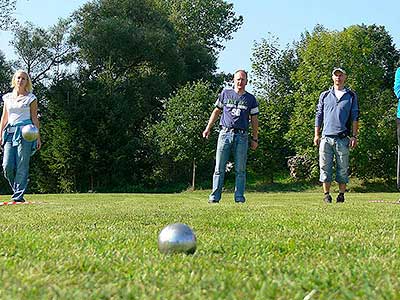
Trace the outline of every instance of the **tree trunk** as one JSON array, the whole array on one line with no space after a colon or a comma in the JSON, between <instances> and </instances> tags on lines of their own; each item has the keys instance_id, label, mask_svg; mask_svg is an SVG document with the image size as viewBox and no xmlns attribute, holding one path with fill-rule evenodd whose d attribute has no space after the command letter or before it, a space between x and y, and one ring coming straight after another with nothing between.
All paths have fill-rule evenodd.
<instances>
[{"instance_id":1,"label":"tree trunk","mask_svg":"<svg viewBox=\"0 0 400 300\"><path fill-rule=\"evenodd\" d=\"M196 161L194 157L193 162L192 177L192 189L194 192L195 188L195 184L196 170Z\"/></svg>"},{"instance_id":2,"label":"tree trunk","mask_svg":"<svg viewBox=\"0 0 400 300\"><path fill-rule=\"evenodd\" d=\"M90 190L88 191L93 192L94 192L94 180L93 175L90 175Z\"/></svg>"}]
</instances>

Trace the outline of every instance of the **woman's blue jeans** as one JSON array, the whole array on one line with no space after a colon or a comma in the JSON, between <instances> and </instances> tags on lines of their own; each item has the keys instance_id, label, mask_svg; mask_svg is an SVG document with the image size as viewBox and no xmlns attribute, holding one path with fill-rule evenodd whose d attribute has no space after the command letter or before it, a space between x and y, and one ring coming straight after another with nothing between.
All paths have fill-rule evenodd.
<instances>
[{"instance_id":1,"label":"woman's blue jeans","mask_svg":"<svg viewBox=\"0 0 400 300\"><path fill-rule=\"evenodd\" d=\"M237 133L227 129L222 129L219 134L216 153L216 163L213 178L213 187L212 192L209 197L209 200L220 201L224 182L226 165L232 151L234 156L235 180L235 187L234 200L237 202L245 202L244 191L245 193L246 175L246 169L248 146L248 136L247 132Z\"/></svg>"},{"instance_id":2,"label":"woman's blue jeans","mask_svg":"<svg viewBox=\"0 0 400 300\"><path fill-rule=\"evenodd\" d=\"M24 195L27 189L28 182L29 168L29 164L32 151L32 142L28 142L22 138L19 144L15 146L12 145L12 140L13 134L8 134L4 147L3 152L3 164L4 176L8 181L13 192L11 199L14 200L24 200Z\"/></svg>"}]
</instances>

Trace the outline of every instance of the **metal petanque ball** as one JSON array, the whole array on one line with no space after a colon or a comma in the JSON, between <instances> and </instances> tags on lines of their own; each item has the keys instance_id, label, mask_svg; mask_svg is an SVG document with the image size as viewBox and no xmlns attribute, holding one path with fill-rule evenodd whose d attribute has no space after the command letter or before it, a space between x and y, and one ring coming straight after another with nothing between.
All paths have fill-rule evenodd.
<instances>
[{"instance_id":1,"label":"metal petanque ball","mask_svg":"<svg viewBox=\"0 0 400 300\"><path fill-rule=\"evenodd\" d=\"M180 253L193 254L196 249L196 237L192 229L188 225L180 223L175 223L167 226L162 229L158 237L158 248L161 253L170 254Z\"/></svg>"},{"instance_id":2,"label":"metal petanque ball","mask_svg":"<svg viewBox=\"0 0 400 300\"><path fill-rule=\"evenodd\" d=\"M35 141L38 137L39 135L39 131L37 127L31 124L28 125L25 125L22 129L22 136L26 141L31 142Z\"/></svg>"}]
</instances>

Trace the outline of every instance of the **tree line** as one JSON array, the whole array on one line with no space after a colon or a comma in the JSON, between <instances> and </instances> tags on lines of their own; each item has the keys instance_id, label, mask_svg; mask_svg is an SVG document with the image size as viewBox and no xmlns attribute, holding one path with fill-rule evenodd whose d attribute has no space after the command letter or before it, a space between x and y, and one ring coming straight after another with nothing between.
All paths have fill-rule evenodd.
<instances>
[{"instance_id":1,"label":"tree line","mask_svg":"<svg viewBox=\"0 0 400 300\"><path fill-rule=\"evenodd\" d=\"M8 92L12 69L25 68L32 76L39 103L43 148L33 157L30 187L31 192L49 193L98 191L113 192L178 191L195 185L206 188L210 186L217 132L213 133L208 141L200 137L221 87L230 83L231 74L217 73L216 63L225 41L230 39L243 23L243 18L235 13L233 5L223 0L94 0L85 4L70 16L47 29L40 28L30 23L20 24L12 29L15 38L11 41L19 60L12 62L6 61L4 54L0 54L0 87L2 93ZM348 84L359 94L361 112L360 145L352 154L352 174L363 179L382 178L390 181L395 174L396 140L395 130L396 100L392 91L394 72L400 57L391 37L382 25L352 25L340 31L331 31L318 24L311 32L305 32L291 45L280 47L278 38L270 36L253 45L251 79L260 107L260 147L249 155L249 176L272 183L277 174L290 174L301 180L315 180L317 172L317 151L312 145L315 107L320 92L331 85L330 72L334 66L344 67L349 74ZM7 187L4 179L1 186L4 191ZM0 27L3 20L0 13Z\"/></svg>"}]
</instances>

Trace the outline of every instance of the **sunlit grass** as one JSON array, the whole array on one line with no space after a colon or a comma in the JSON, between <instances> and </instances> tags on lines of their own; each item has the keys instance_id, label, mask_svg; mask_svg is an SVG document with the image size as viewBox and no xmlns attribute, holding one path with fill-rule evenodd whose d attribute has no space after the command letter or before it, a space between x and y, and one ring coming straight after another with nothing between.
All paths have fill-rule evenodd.
<instances>
[{"instance_id":1,"label":"sunlit grass","mask_svg":"<svg viewBox=\"0 0 400 300\"><path fill-rule=\"evenodd\" d=\"M0 262L1 268L0 299L301 299L310 294L312 299L399 299L400 239L398 235L400 224L400 206L394 193L379 193L347 194L347 203L326 205L321 200L321 193L247 193L248 202L243 205L233 203L233 194L226 193L221 203L216 205L207 204L207 192L176 194L118 194L28 195L28 199L47 203L30 205L0 207ZM162 255L157 250L157 235L165 225L181 221L192 227L198 237L197 250L194 255Z\"/></svg>"}]
</instances>

